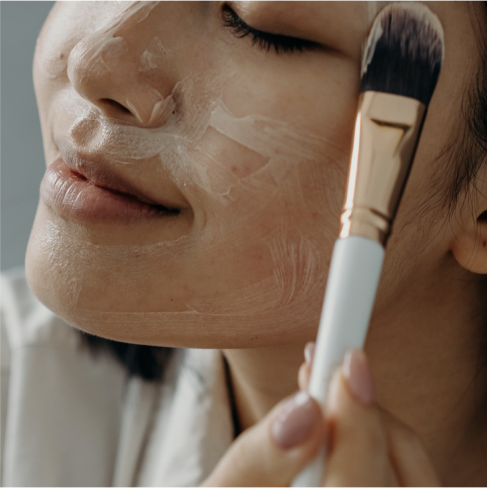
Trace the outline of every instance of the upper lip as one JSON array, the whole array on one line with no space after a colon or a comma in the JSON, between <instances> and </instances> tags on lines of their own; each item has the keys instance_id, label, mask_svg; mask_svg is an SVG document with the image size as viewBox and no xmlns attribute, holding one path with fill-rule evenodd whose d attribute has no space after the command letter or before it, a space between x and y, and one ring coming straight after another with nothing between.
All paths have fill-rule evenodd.
<instances>
[{"instance_id":1,"label":"upper lip","mask_svg":"<svg viewBox=\"0 0 487 488\"><path fill-rule=\"evenodd\" d=\"M128 175L125 175L114 167L113 163L109 162L102 154L86 155L75 150L71 147L56 140L56 144L60 151L63 160L69 169L85 178L91 183L96 186L134 198L145 204L160 207L172 211L178 211L182 209L180 203L171 202L159 197L155 200L150 194L139 187L133 182L133 178L129 179Z\"/></svg>"}]
</instances>

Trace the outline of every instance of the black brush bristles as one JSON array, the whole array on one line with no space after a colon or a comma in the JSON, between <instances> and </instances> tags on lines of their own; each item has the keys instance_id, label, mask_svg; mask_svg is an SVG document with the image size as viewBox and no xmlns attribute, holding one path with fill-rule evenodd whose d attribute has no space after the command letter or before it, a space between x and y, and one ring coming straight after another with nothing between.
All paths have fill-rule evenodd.
<instances>
[{"instance_id":1,"label":"black brush bristles","mask_svg":"<svg viewBox=\"0 0 487 488\"><path fill-rule=\"evenodd\" d=\"M444 45L443 32L440 21L427 7L418 3L401 2L390 5L382 10L376 18L373 24L365 46L362 62L362 75L360 91L364 92L369 90L400 95L416 99L428 106L437 82L444 56Z\"/></svg>"}]
</instances>

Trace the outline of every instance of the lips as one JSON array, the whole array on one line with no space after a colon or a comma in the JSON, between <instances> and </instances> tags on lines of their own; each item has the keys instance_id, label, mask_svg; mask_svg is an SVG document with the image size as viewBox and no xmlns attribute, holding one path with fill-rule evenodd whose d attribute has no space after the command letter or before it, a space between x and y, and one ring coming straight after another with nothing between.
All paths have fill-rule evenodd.
<instances>
[{"instance_id":1,"label":"lips","mask_svg":"<svg viewBox=\"0 0 487 488\"><path fill-rule=\"evenodd\" d=\"M179 215L181 209L153 202L132 188L128 182L98 166L89 164L85 165L71 163L76 169L68 166L61 156L48 167L41 184L41 197L45 204L65 217L83 221L106 223L125 223L150 219L157 219L173 217Z\"/></svg>"}]
</instances>

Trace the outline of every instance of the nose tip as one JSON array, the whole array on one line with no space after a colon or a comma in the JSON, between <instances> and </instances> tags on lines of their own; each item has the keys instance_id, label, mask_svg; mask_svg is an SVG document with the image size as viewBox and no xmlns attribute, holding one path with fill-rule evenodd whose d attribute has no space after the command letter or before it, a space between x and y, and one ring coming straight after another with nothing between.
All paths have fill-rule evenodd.
<instances>
[{"instance_id":1,"label":"nose tip","mask_svg":"<svg viewBox=\"0 0 487 488\"><path fill-rule=\"evenodd\" d=\"M153 72L150 77L140 69L140 53L144 51L143 47L121 36L114 36L105 31L95 33L81 40L72 50L69 56L67 69L68 77L77 93L88 101L107 117L120 119L133 122L143 126L152 126L163 123L161 119L161 107L163 107L165 98L171 93L173 86L164 75L155 77Z\"/></svg>"}]
</instances>

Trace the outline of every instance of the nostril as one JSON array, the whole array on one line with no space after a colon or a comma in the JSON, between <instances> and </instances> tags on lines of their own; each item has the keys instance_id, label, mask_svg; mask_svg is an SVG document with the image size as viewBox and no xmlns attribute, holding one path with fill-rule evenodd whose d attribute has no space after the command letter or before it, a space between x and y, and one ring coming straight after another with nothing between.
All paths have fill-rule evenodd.
<instances>
[{"instance_id":1,"label":"nostril","mask_svg":"<svg viewBox=\"0 0 487 488\"><path fill-rule=\"evenodd\" d=\"M107 113L115 115L122 113L127 114L132 114L132 112L127 108L123 105L112 99L104 98L99 100L99 105L103 107Z\"/></svg>"}]
</instances>

